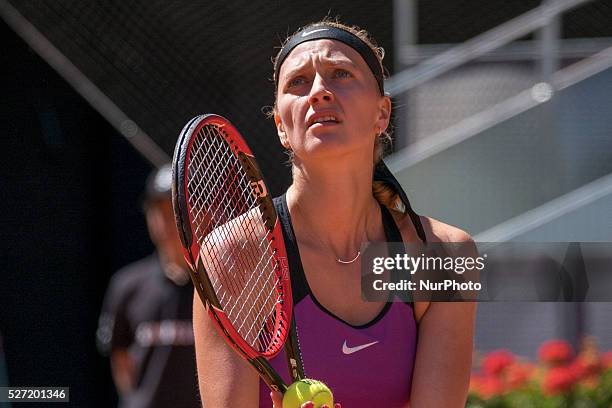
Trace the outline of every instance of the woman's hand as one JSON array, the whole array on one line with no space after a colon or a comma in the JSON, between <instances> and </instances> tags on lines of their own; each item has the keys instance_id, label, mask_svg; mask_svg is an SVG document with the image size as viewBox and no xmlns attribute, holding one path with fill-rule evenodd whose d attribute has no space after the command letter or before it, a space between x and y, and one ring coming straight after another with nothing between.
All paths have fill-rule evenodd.
<instances>
[{"instance_id":1,"label":"woman's hand","mask_svg":"<svg viewBox=\"0 0 612 408\"><path fill-rule=\"evenodd\" d=\"M274 391L273 390L270 394L273 404L273 408L282 408L282 402L283 396L280 392ZM328 407L327 405L323 405L320 407L315 407L314 403L311 401L309 401L302 404L300 408L331 408L333 407ZM335 403L333 408L340 408L341 408L341 404L337 403Z\"/></svg>"}]
</instances>

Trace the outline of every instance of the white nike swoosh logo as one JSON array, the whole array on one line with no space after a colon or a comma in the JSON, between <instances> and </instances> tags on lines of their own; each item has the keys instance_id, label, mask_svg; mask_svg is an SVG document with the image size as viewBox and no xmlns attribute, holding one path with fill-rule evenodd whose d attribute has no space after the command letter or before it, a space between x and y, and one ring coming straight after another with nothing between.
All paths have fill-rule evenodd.
<instances>
[{"instance_id":1,"label":"white nike swoosh logo","mask_svg":"<svg viewBox=\"0 0 612 408\"><path fill-rule=\"evenodd\" d=\"M380 341L376 341L369 343L353 347L348 347L345 339L343 346L342 347L342 351L345 355L349 355L369 347L373 345L378 343Z\"/></svg>"},{"instance_id":2,"label":"white nike swoosh logo","mask_svg":"<svg viewBox=\"0 0 612 408\"><path fill-rule=\"evenodd\" d=\"M304 32L300 35L303 37L305 37L316 32L325 31L329 30L327 28L323 28L321 29L317 29L306 32Z\"/></svg>"}]
</instances>

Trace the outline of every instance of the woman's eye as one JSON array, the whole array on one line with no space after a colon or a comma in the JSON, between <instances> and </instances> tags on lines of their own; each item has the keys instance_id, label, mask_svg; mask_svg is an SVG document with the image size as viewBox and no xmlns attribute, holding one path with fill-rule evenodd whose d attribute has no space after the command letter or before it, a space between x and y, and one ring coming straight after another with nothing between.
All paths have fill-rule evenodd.
<instances>
[{"instance_id":1,"label":"woman's eye","mask_svg":"<svg viewBox=\"0 0 612 408\"><path fill-rule=\"evenodd\" d=\"M304 78L300 76L292 79L287 82L287 88L293 88L293 87L301 85L305 83L305 79Z\"/></svg>"},{"instance_id":2,"label":"woman's eye","mask_svg":"<svg viewBox=\"0 0 612 408\"><path fill-rule=\"evenodd\" d=\"M352 77L352 75L349 71L342 69L338 69L334 71L334 77L339 78L348 78Z\"/></svg>"}]
</instances>

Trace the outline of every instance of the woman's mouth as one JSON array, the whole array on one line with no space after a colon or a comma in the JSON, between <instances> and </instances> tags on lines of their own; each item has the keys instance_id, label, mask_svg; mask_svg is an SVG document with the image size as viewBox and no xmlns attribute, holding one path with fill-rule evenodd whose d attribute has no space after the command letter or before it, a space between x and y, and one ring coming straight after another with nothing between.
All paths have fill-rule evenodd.
<instances>
[{"instance_id":1,"label":"woman's mouth","mask_svg":"<svg viewBox=\"0 0 612 408\"><path fill-rule=\"evenodd\" d=\"M336 116L334 115L320 115L322 116L317 116L313 118L309 121L309 127L318 126L325 126L334 125L340 123Z\"/></svg>"}]
</instances>

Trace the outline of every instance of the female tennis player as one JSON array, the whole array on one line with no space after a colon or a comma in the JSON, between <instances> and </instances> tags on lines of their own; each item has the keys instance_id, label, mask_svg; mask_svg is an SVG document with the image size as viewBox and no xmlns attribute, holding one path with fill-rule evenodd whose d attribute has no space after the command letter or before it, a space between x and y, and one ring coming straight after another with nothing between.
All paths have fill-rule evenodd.
<instances>
[{"instance_id":1,"label":"female tennis player","mask_svg":"<svg viewBox=\"0 0 612 408\"><path fill-rule=\"evenodd\" d=\"M368 242L471 242L469 235L459 229L413 212L401 188L380 160L391 113L391 100L384 94L382 52L363 30L330 21L323 21L308 25L289 37L276 57L274 76L276 87L274 119L281 144L291 153L293 183L284 195L274 201L283 224L291 273L295 321L306 376L324 381L344 408L367 407L463 407L466 399L471 363L475 310L474 303L400 302L367 302L361 296L361 246ZM281 407L282 395L270 392L253 368L235 353L216 332L199 301L194 301L194 324L200 391L205 407ZM272 366L290 383L284 352L272 359Z\"/></svg>"}]
</instances>

